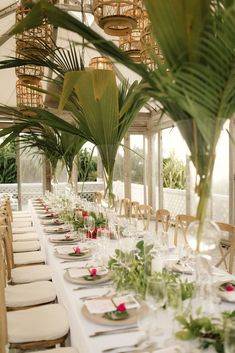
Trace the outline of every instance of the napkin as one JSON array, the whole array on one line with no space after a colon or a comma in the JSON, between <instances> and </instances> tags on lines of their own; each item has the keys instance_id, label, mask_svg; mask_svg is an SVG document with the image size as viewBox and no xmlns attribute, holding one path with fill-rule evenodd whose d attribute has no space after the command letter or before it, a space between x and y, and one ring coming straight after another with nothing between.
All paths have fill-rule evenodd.
<instances>
[{"instance_id":1,"label":"napkin","mask_svg":"<svg viewBox=\"0 0 235 353\"><path fill-rule=\"evenodd\" d=\"M153 351L151 350L151 353L181 353L182 351L180 347L176 345L174 346L169 347L165 348L159 349ZM142 353L150 353L150 351L147 350Z\"/></svg>"},{"instance_id":2,"label":"napkin","mask_svg":"<svg viewBox=\"0 0 235 353\"><path fill-rule=\"evenodd\" d=\"M66 255L72 252L74 252L74 247L70 246L72 247L68 246L64 247L63 246L61 247L57 247L56 252L57 250L57 253L62 255Z\"/></svg>"},{"instance_id":3,"label":"napkin","mask_svg":"<svg viewBox=\"0 0 235 353\"><path fill-rule=\"evenodd\" d=\"M222 300L229 302L235 302L235 291L227 292L229 291L219 291L219 295Z\"/></svg>"},{"instance_id":4,"label":"napkin","mask_svg":"<svg viewBox=\"0 0 235 353\"><path fill-rule=\"evenodd\" d=\"M177 263L172 266L172 271L173 271L186 274L191 274L193 273L193 269L187 265L185 264L177 264Z\"/></svg>"},{"instance_id":5,"label":"napkin","mask_svg":"<svg viewBox=\"0 0 235 353\"><path fill-rule=\"evenodd\" d=\"M101 314L117 310L114 304L111 299L92 299L94 300L89 300L85 301L85 305L88 311L92 314Z\"/></svg>"},{"instance_id":6,"label":"napkin","mask_svg":"<svg viewBox=\"0 0 235 353\"><path fill-rule=\"evenodd\" d=\"M70 277L75 278L83 277L86 276L90 275L90 273L89 268L82 268L84 269L76 268L71 268L68 270ZM97 275L104 275L108 273L108 270L106 268L102 267L95 267L97 270Z\"/></svg>"},{"instance_id":7,"label":"napkin","mask_svg":"<svg viewBox=\"0 0 235 353\"><path fill-rule=\"evenodd\" d=\"M125 305L126 309L130 309L139 308L140 306L140 305L132 295L124 295L126 296L114 297L112 299L113 303L117 306L123 303L125 303Z\"/></svg>"}]
</instances>

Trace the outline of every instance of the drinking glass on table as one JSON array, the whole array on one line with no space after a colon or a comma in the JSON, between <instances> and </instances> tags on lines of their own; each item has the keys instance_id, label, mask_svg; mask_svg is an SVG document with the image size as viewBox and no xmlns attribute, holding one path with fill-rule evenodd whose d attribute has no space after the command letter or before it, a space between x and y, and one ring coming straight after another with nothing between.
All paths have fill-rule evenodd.
<instances>
[{"instance_id":1,"label":"drinking glass on table","mask_svg":"<svg viewBox=\"0 0 235 353\"><path fill-rule=\"evenodd\" d=\"M225 353L234 353L235 351L235 318L230 318L232 319L228 319L226 324L224 336L224 347Z\"/></svg>"},{"instance_id":2,"label":"drinking glass on table","mask_svg":"<svg viewBox=\"0 0 235 353\"><path fill-rule=\"evenodd\" d=\"M84 229L88 230L87 231L87 233L88 237L92 237L93 232L95 228L95 220L93 217L89 216L86 216L88 217L84 217Z\"/></svg>"},{"instance_id":3,"label":"drinking glass on table","mask_svg":"<svg viewBox=\"0 0 235 353\"><path fill-rule=\"evenodd\" d=\"M171 337L174 333L175 331L175 325L176 327L175 317L181 313L182 311L182 298L181 287L180 283L174 282L166 284L166 307L168 316L170 332L169 333Z\"/></svg>"}]
</instances>

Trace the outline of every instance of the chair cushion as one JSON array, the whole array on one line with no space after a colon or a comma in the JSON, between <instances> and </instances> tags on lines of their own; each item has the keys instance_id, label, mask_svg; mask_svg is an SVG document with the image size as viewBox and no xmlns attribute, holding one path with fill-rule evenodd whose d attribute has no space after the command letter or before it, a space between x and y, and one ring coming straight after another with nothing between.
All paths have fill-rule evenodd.
<instances>
[{"instance_id":1,"label":"chair cushion","mask_svg":"<svg viewBox=\"0 0 235 353\"><path fill-rule=\"evenodd\" d=\"M21 265L34 264L45 262L45 259L41 251L34 251L30 252L25 252L12 254L14 255L14 264L17 266Z\"/></svg>"},{"instance_id":2,"label":"chair cushion","mask_svg":"<svg viewBox=\"0 0 235 353\"><path fill-rule=\"evenodd\" d=\"M14 242L21 241L30 241L39 239L39 235L35 233L26 233L24 234L13 234L13 240Z\"/></svg>"},{"instance_id":3,"label":"chair cushion","mask_svg":"<svg viewBox=\"0 0 235 353\"><path fill-rule=\"evenodd\" d=\"M28 284L11 285L7 286L5 290L6 306L10 308L32 306L40 304L52 302L56 298L56 294L54 286L52 282L48 281L39 281L41 282L26 283Z\"/></svg>"},{"instance_id":4,"label":"chair cushion","mask_svg":"<svg viewBox=\"0 0 235 353\"><path fill-rule=\"evenodd\" d=\"M33 351L33 353L78 353L78 352L75 348L71 347L61 347L57 348L54 348L49 350L37 351Z\"/></svg>"},{"instance_id":5,"label":"chair cushion","mask_svg":"<svg viewBox=\"0 0 235 353\"><path fill-rule=\"evenodd\" d=\"M14 220L12 223L12 228L14 229L21 228L25 228L32 227L32 221L30 220L24 220L18 221L20 220Z\"/></svg>"},{"instance_id":6,"label":"chair cushion","mask_svg":"<svg viewBox=\"0 0 235 353\"><path fill-rule=\"evenodd\" d=\"M27 283L39 281L50 280L52 279L51 269L50 266L46 265L36 265L32 266L29 266L14 268L11 271L11 279L12 283L17 284Z\"/></svg>"},{"instance_id":7,"label":"chair cushion","mask_svg":"<svg viewBox=\"0 0 235 353\"><path fill-rule=\"evenodd\" d=\"M27 211L13 211L12 214L13 214L13 218L16 217L31 217L31 214Z\"/></svg>"},{"instance_id":8,"label":"chair cushion","mask_svg":"<svg viewBox=\"0 0 235 353\"><path fill-rule=\"evenodd\" d=\"M36 230L32 227L19 227L17 228L12 228L12 233L14 234L18 234L31 233L35 231Z\"/></svg>"},{"instance_id":9,"label":"chair cushion","mask_svg":"<svg viewBox=\"0 0 235 353\"><path fill-rule=\"evenodd\" d=\"M43 306L32 308L25 310L13 311L7 313L8 331L8 337L9 343L14 343L33 342L38 341L51 340L59 338L64 336L68 333L69 329L69 324L67 316L67 312L63 306L59 304L49 304Z\"/></svg>"},{"instance_id":10,"label":"chair cushion","mask_svg":"<svg viewBox=\"0 0 235 353\"><path fill-rule=\"evenodd\" d=\"M36 251L40 249L40 245L39 241L35 240L37 241L13 241L12 246L13 244L13 251L14 253L19 252L21 252Z\"/></svg>"}]
</instances>

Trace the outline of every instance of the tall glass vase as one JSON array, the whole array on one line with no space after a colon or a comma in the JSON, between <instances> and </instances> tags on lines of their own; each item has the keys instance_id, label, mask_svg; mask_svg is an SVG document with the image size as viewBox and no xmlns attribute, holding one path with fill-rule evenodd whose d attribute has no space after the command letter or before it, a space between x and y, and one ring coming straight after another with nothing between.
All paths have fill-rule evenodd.
<instances>
[{"instance_id":1,"label":"tall glass vase","mask_svg":"<svg viewBox=\"0 0 235 353\"><path fill-rule=\"evenodd\" d=\"M213 273L211 261L211 253L218 246L220 239L220 231L216 223L206 218L203 222L198 220L191 223L188 228L187 233L187 241L192 250L195 251L195 289L190 304L190 311L193 316L202 315L214 315L218 304L213 282ZM200 240L200 244L197 243L199 227L201 231Z\"/></svg>"}]
</instances>

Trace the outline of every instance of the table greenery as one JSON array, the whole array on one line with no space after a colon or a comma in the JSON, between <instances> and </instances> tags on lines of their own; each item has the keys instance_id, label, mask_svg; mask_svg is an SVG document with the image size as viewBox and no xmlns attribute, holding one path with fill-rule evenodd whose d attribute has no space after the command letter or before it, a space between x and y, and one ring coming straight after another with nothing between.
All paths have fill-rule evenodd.
<instances>
[{"instance_id":1,"label":"table greenery","mask_svg":"<svg viewBox=\"0 0 235 353\"><path fill-rule=\"evenodd\" d=\"M176 318L182 326L182 330L181 330L176 333L176 337L181 340L187 340L198 339L200 348L205 349L211 346L219 353L224 353L224 333L227 320L235 317L235 311L231 312L223 312L221 317L216 317L212 318L198 315L200 316L193 318L191 314L187 317L183 316L179 316ZM200 314L200 312L197 313Z\"/></svg>"},{"instance_id":2,"label":"table greenery","mask_svg":"<svg viewBox=\"0 0 235 353\"><path fill-rule=\"evenodd\" d=\"M180 274L166 271L152 274L151 271L151 265L153 257L152 250L154 245L150 244L146 245L144 241L140 240L136 245L135 249L129 252L125 252L120 249L116 249L114 255L110 259L108 265L111 270L111 277L116 290L126 290L133 291L144 300L148 277L154 276L158 279L162 278L166 284L172 282L179 282L181 286L182 299L184 300L191 297L194 288L194 284L187 281L183 281L180 277Z\"/></svg>"}]
</instances>

